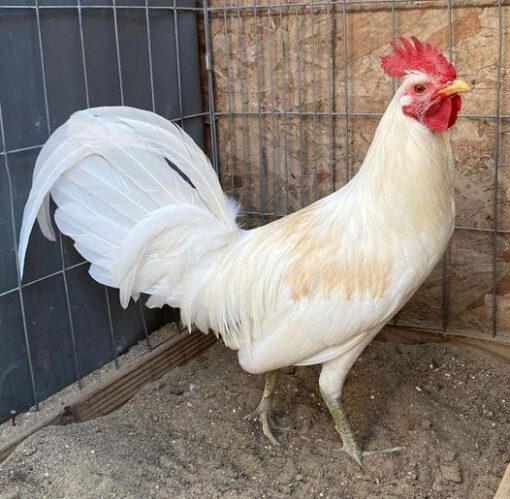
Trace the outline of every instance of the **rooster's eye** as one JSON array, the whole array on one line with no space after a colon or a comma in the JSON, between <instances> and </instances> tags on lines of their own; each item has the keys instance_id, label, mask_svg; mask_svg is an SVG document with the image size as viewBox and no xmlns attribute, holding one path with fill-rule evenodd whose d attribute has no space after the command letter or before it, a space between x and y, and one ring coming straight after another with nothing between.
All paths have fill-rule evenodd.
<instances>
[{"instance_id":1,"label":"rooster's eye","mask_svg":"<svg viewBox=\"0 0 510 499\"><path fill-rule=\"evenodd\" d=\"M422 94L424 93L426 89L424 85L420 84L418 84L414 86L414 90L416 94Z\"/></svg>"}]
</instances>

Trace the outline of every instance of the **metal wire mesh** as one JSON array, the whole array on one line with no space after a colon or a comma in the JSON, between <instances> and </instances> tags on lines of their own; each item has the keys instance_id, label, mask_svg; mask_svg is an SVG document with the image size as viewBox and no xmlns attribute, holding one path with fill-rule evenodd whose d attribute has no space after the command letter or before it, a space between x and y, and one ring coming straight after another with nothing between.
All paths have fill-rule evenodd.
<instances>
[{"instance_id":1,"label":"metal wire mesh","mask_svg":"<svg viewBox=\"0 0 510 499\"><path fill-rule=\"evenodd\" d=\"M427 304L438 317L438 321L415 321L405 310L394 318L393 324L436 331L477 335L490 335L506 341L510 340L510 325L498 323L501 288L505 276L498 245L510 232L499 220L501 125L510 119L510 115L501 111L502 75L509 71L503 59L505 30L504 1L456 2L449 0L421 0L417 2L364 0L277 2L219 0L209 5L207 23L215 42L213 46L215 105L210 102L216 121L221 177L225 189L240 199L248 224L257 225L279 218L336 189L351 178L360 162L358 151L353 151L353 135L363 133L364 118L375 120L383 114L383 109L365 109L351 102L352 86L359 82L351 52L364 43L354 29L351 18L362 12L369 26L371 13L387 13L384 26L372 25L370 32L383 32L384 45L404 28L398 24L407 11L420 8L420 12L434 11L436 17L421 24L415 16L413 30L432 33L456 64L456 37L464 37L456 23L466 22L456 10L466 9L479 12L487 8L496 10L497 24L490 35L491 46L496 54L493 77L495 90L492 105L463 113L460 121L494 125L494 147L485 152L492 157L493 180L488 188L492 193L490 223L485 226L460 220L456 225L456 234L470 233L490 236L490 281L485 298L489 316L478 330L474 322L468 326L459 326L452 310L452 299L457 309L456 296L459 284L450 285L459 271L451 264L456 257L449 248L436 272L440 280L439 302ZM317 75L320 71L326 84L318 91ZM330 178L327 188L321 187L320 175ZM438 20L437 33L429 25ZM395 82L391 82L392 94L395 90Z\"/></svg>"},{"instance_id":2,"label":"metal wire mesh","mask_svg":"<svg viewBox=\"0 0 510 499\"><path fill-rule=\"evenodd\" d=\"M119 87L119 104L131 104L131 90L127 88L119 17L129 12L142 14L136 20L144 26L144 35L134 42L146 46L149 99L145 106L159 113L156 88L158 81L155 69L158 63L152 33L154 15L164 13L171 17L176 65L173 77L177 79L178 110L172 117L181 125L197 119L205 120L212 163L227 191L241 200L247 224L259 225L285 215L338 188L355 174L360 162L361 148L352 139L361 136L369 142L374 124L384 112L377 104L365 109L359 107L353 89L360 83L350 55L360 42L349 20L357 12L387 13L384 26L373 26L374 31L384 30L386 41L401 32L400 17L403 9L420 7L433 9L446 19L446 49L455 63L455 9L464 8L478 9L493 8L497 9L498 23L492 35L496 52L495 99L492 107L464 113L461 120L494 124L492 185L492 218L487 226L457 223L456 232L487 235L491 242L490 255L489 330L484 333L506 341L510 341L510 332L498 323L498 296L501 273L498 245L510 232L499 220L501 128L510 115L501 111L502 73L507 70L503 60L505 29L503 10L508 1L397 0L312 0L291 2L204 0L198 5L187 0L32 0L23 5L12 1L0 2L0 16L5 12L28 12L35 17L39 70L43 91L45 136L55 129L50 114L51 105L47 85L47 72L41 16L69 12L76 14L80 45L80 60L86 107L93 105L91 94L91 69L87 61L86 15L93 12L109 12L113 16L114 64ZM40 283L58 276L62 276L75 380L80 380L84 374L75 328L75 314L69 292L69 273L85 265L83 261L71 262L66 259L66 241L59 237L59 270L21 282L18 273L16 285L0 291L0 298L17 295L20 303L24 345L33 401L36 405L41 398L32 351L33 344L25 304L27 292ZM200 25L203 105L197 112L187 112L184 96L189 82L185 79L180 49L189 42L189 35L180 28L179 15L195 15ZM406 312L394 318L393 324L459 333L481 334L479 330L452 326L451 250L443 259L437 278L440 283L440 300L431 306L439 319L435 322L414 321ZM9 145L6 135L8 127L0 100L0 159L4 160L9 204L9 216L13 239L16 246L16 212L12 162L19 155L38 151L45 140ZM105 287L102 299L107 310L112 358L117 359L117 340L113 309L115 305ZM141 305L137 310L149 345L148 326ZM395 82L391 82L386 98L395 92ZM307 29L311 36L304 39Z\"/></svg>"},{"instance_id":3,"label":"metal wire mesh","mask_svg":"<svg viewBox=\"0 0 510 499\"><path fill-rule=\"evenodd\" d=\"M48 71L45 64L49 49L45 47L41 18L43 14L53 18L65 13L66 19L76 19L79 31L80 49L80 61L84 90L84 105L78 107L90 107L92 103L89 84L91 68L87 51L84 20L93 21L85 16L92 14L114 16L112 24L119 95L118 102L105 102L109 104L133 105L133 96L131 91L131 103L126 96L125 82L133 83L124 75L124 62L130 56L122 53L124 49L120 34L121 13L139 13L138 20L143 20L145 26L149 79L149 100L147 108L171 118L182 126L203 120L207 113L201 111L201 101L197 99L198 112L189 112L190 104L183 101L187 94L182 82L181 39L189 44L190 33L179 33L182 29L181 15L193 15L204 10L195 8L190 2L173 0L167 5L155 6L148 0L144 0L141 5L121 5L122 0L91 4L86 0L76 0L73 6L64 1L49 2L44 0L34 0L33 5L0 1L0 17L6 13L24 16L15 18L12 22L36 22L36 39L30 41L35 44L37 71L27 66L26 73L39 73L42 95L45 133L40 133L41 138L50 134L56 129L50 118L50 105L47 84ZM69 249L60 234L58 242L60 266L58 270L22 282L17 269L16 286L0 290L0 299L17 295L19 300L25 355L30 381L31 401L37 408L40 401L48 395L46 387L41 388L40 374L34 363L33 343L39 341L30 332L29 324L35 320L26 310L26 293L54 278L61 277L64 289L67 325L62 324L63 342L68 333L70 338L73 372L72 377L54 387L53 391L77 379L81 387L81 379L89 372L80 363L83 354L77 344L75 330L76 315L81 313L77 307L72 307L68 279L69 272L87 265L82 259L76 263L71 263L65 254ZM176 73L171 76L177 79L177 112L164 108L157 108L156 99L151 24L154 19L160 20L162 15L169 16L171 29L168 33L165 45L161 47L161 37L157 38L159 54L173 48ZM13 167L11 160L22 154L35 153L42 147L42 143L26 143L29 138L21 137L22 146L8 147L13 141L5 136L11 124L5 119L2 104L0 100L0 134L2 145L0 156L4 163L9 202L9 225L12 230L13 249L17 253L17 232L19 224L15 203L20 194L12 179ZM105 286L102 299L106 309L111 341L111 353L106 355L102 352L95 353L99 358L114 359L118 367L117 357L122 344L128 346L115 335L120 312L114 317L109 292ZM141 300L135 306L149 349L151 346L147 319ZM2 378L0 389L0 400L5 401L6 383L17 384L8 377L9 369ZM16 409L26 408L26 401L21 396ZM49 344L44 346L48 351L58 350L58 346ZM0 415L11 410L12 406L0 407ZM199 89L199 80L187 83L188 87L194 86ZM57 378L60 367L57 362L53 367ZM22 44L27 41L15 38L12 42ZM133 320L132 310L125 320ZM152 320L151 328L158 324L158 320ZM3 320L0 312L0 324L7 324ZM110 82L102 81L101 85L108 86ZM38 328L46 328L46 324L40 324ZM23 381L19 380L20 392Z\"/></svg>"}]
</instances>

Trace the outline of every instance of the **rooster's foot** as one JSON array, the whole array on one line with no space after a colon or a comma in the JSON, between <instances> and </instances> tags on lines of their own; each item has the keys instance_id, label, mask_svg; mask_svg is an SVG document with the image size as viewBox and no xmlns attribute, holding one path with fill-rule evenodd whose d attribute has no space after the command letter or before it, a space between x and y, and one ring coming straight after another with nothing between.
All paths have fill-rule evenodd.
<instances>
[{"instance_id":1,"label":"rooster's foot","mask_svg":"<svg viewBox=\"0 0 510 499\"><path fill-rule=\"evenodd\" d=\"M351 441L349 445L343 444L341 450L350 457L353 461L357 463L363 471L369 475L375 480L376 484L379 484L379 477L371 470L364 464L363 459L364 457L373 455L377 454L398 452L405 448L403 447L396 447L378 450L368 451L361 451L355 442Z\"/></svg>"},{"instance_id":2,"label":"rooster's foot","mask_svg":"<svg viewBox=\"0 0 510 499\"><path fill-rule=\"evenodd\" d=\"M365 465L363 461L364 453L356 444L352 445L346 445L345 442L342 446L341 450L351 458L361 469L375 480L376 484L379 484L379 477L371 470Z\"/></svg>"},{"instance_id":3,"label":"rooster's foot","mask_svg":"<svg viewBox=\"0 0 510 499\"><path fill-rule=\"evenodd\" d=\"M375 454L397 452L403 449L403 447L396 447L382 450L370 451L362 451L357 442L344 410L343 406L340 400L329 396L325 393L321 393L325 402L332 416L335 423L335 427L341 438L343 443L341 450L350 457L353 461L359 465L361 469L373 478L378 485L380 480L375 473L365 466L362 458Z\"/></svg>"},{"instance_id":4,"label":"rooster's foot","mask_svg":"<svg viewBox=\"0 0 510 499\"><path fill-rule=\"evenodd\" d=\"M258 407L244 418L249 420L256 419L260 422L264 434L269 440L272 444L277 446L281 444L275 439L274 433L280 433L284 429L277 424L274 420L271 415L270 402L268 404L266 400L262 400Z\"/></svg>"},{"instance_id":5,"label":"rooster's foot","mask_svg":"<svg viewBox=\"0 0 510 499\"><path fill-rule=\"evenodd\" d=\"M263 433L273 445L279 445L279 443L274 436L273 432L279 433L284 429L275 422L271 415L271 406L274 393L276 386L276 382L278 375L278 371L271 371L266 374L266 381L263 396L259 404L255 410L243 418L246 419L258 419L262 426Z\"/></svg>"}]
</instances>

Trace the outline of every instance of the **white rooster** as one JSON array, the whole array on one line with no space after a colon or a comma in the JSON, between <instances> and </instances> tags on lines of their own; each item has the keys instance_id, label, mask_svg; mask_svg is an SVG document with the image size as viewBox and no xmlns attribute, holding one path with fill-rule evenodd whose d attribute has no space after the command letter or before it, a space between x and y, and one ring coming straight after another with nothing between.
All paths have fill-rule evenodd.
<instances>
[{"instance_id":1,"label":"white rooster","mask_svg":"<svg viewBox=\"0 0 510 499\"><path fill-rule=\"evenodd\" d=\"M392 42L393 52L382 57L382 65L387 75L404 79L379 124L361 170L349 183L336 192L295 213L260 228L244 231L236 223L237 205L225 196L206 156L179 127L150 112L124 107L104 107L77 112L51 136L38 157L20 236L19 261L22 272L29 236L36 218L46 238L55 239L50 217L50 194L58 206L54 217L59 230L73 239L77 250L91 263L90 274L96 281L119 289L122 306L143 292L152 295L147 303L151 308L167 304L181 309L182 320L190 329L194 323L202 332L214 331L229 347L238 350L239 364L249 373L268 373L263 397L256 411L266 435L273 443L271 405L278 369L288 366L322 364L319 386L343 442L343 450L363 468L363 454L355 439L341 403L341 392L347 373L367 344L418 288L442 256L454 227L454 205L451 150L446 130L454 124L462 103L458 94L472 89L466 82L456 79L455 69L437 49L416 39L400 37L400 44Z\"/></svg>"}]
</instances>

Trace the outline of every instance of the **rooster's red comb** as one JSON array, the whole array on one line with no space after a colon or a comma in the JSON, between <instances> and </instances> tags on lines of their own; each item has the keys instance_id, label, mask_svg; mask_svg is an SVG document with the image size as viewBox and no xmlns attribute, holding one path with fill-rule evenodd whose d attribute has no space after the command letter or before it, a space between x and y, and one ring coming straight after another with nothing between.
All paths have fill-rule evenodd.
<instances>
[{"instance_id":1,"label":"rooster's red comb","mask_svg":"<svg viewBox=\"0 0 510 499\"><path fill-rule=\"evenodd\" d=\"M413 43L403 36L398 37L401 43L401 47L396 40L390 42L394 53L381 56L381 63L384 70L391 77L404 77L408 71L419 71L428 75L432 76L442 83L446 83L456 78L456 71L454 67L440 51L429 43L423 43L414 36L410 37Z\"/></svg>"}]
</instances>

